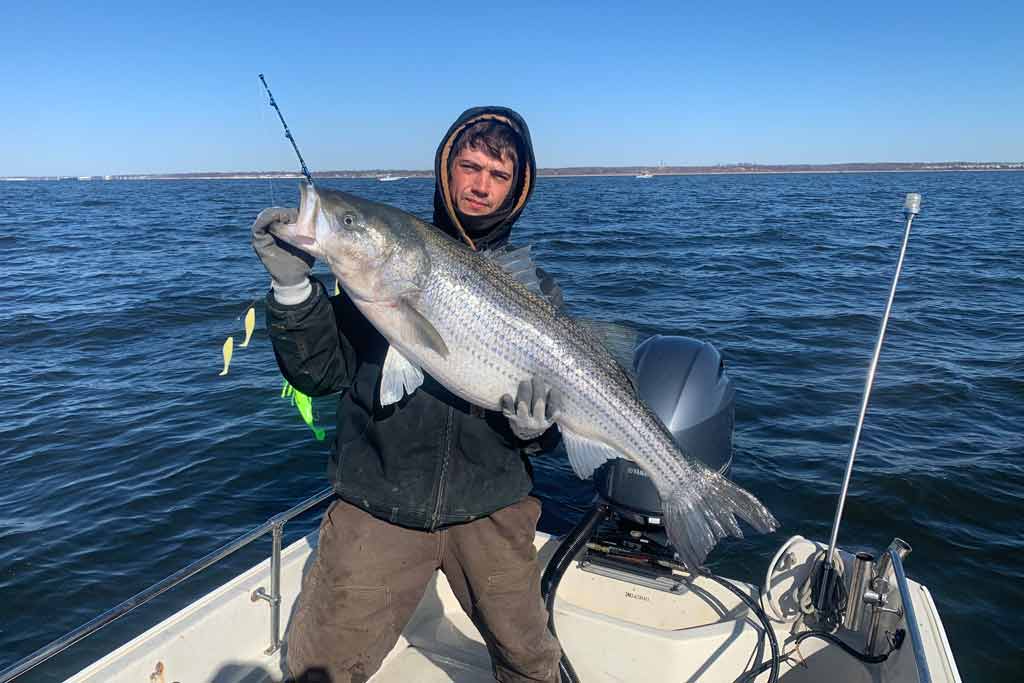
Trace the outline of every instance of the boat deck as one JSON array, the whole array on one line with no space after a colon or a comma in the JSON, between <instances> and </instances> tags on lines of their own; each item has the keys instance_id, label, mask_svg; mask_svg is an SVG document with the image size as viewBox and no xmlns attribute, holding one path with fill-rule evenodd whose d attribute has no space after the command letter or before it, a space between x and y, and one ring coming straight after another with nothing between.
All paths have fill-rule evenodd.
<instances>
[{"instance_id":1,"label":"boat deck","mask_svg":"<svg viewBox=\"0 0 1024 683\"><path fill-rule=\"evenodd\" d=\"M584 570L574 564L566 573L559 588L554 614L561 642L583 683L682 681L734 681L768 656L760 625L737 598L713 581L701 578L673 593ZM281 650L268 654L271 615L266 601L251 599L255 590L268 587L269 560L237 577L71 678L68 683L198 683L259 683L282 680ZM376 683L473 683L493 681L489 656L480 636L468 617L462 612L443 575L437 574L402 636L371 682ZM868 667L818 638L804 641L796 651L787 642L792 624L774 623L780 647L792 657L781 666L780 679L793 683L828 680L832 683L915 683L919 680L911 647L899 649L882 665ZM926 588L912 584L921 601L917 608L922 628L927 630L933 682L959 682L938 617ZM315 533L284 549L281 558L282 631L286 626L306 568L313 558ZM543 562L554 551L555 541L543 533L536 540ZM749 594L757 593L753 587L735 583ZM767 671L756 679L762 683L768 679Z\"/></svg>"}]
</instances>

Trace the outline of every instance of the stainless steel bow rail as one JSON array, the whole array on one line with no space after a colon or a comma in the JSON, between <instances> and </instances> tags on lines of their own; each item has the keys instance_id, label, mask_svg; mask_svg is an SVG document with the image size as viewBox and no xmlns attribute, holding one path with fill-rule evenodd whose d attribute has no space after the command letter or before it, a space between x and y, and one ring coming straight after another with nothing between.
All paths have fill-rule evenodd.
<instances>
[{"instance_id":1,"label":"stainless steel bow rail","mask_svg":"<svg viewBox=\"0 0 1024 683\"><path fill-rule=\"evenodd\" d=\"M904 569L899 549L890 547L887 552L895 577L905 624L909 632L918 675L919 683L933 683L925 652L923 639L910 591L909 584Z\"/></svg>"},{"instance_id":2,"label":"stainless steel bow rail","mask_svg":"<svg viewBox=\"0 0 1024 683\"><path fill-rule=\"evenodd\" d=\"M271 518L264 524L240 536L214 551L47 645L0 673L0 683L8 683L121 617L152 600L172 588L244 547L268 533L272 533L271 585L269 594L262 587L252 594L253 601L263 599L269 603L271 610L270 646L265 653L271 654L280 648L280 587L281 555L284 524L333 496L333 490L328 488L303 501L286 511Z\"/></svg>"}]
</instances>

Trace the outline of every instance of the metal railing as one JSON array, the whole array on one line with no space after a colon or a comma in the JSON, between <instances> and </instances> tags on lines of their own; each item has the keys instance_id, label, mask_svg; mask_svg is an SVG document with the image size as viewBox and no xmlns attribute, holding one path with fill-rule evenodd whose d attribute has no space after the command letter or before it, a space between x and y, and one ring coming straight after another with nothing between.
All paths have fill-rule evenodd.
<instances>
[{"instance_id":1,"label":"metal railing","mask_svg":"<svg viewBox=\"0 0 1024 683\"><path fill-rule=\"evenodd\" d=\"M120 604L45 646L0 672L0 683L8 683L13 680L111 623L270 532L273 542L271 558L271 586L269 594L261 587L252 594L252 600L266 600L271 608L270 631L270 645L265 654L272 654L280 648L280 581L283 528L287 522L333 496L333 489L328 488L303 501L286 511L271 518L264 524L251 530L159 582L142 591Z\"/></svg>"},{"instance_id":2,"label":"metal railing","mask_svg":"<svg viewBox=\"0 0 1024 683\"><path fill-rule=\"evenodd\" d=\"M930 673L924 648L923 640L918 623L909 585L898 549L889 548L888 552L896 580L897 587L900 595L903 618L909 633L918 673L918 679L920 683L931 683L932 679Z\"/></svg>"}]
</instances>

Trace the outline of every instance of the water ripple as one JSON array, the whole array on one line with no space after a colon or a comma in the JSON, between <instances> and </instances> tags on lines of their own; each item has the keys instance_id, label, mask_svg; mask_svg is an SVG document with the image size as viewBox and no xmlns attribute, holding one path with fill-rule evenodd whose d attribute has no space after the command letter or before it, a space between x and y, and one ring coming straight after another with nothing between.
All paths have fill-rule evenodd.
<instances>
[{"instance_id":1,"label":"water ripple","mask_svg":"<svg viewBox=\"0 0 1024 683\"><path fill-rule=\"evenodd\" d=\"M965 680L1015 681L1011 620L1024 609L1019 512L1024 502L1024 224L1024 173L937 173L686 177L542 179L517 229L517 243L534 243L537 260L559 278L574 313L709 340L721 349L738 388L735 478L763 499L784 525L779 534L720 543L711 563L728 574L755 581L777 545L787 533L827 539L868 363L902 235L902 193L919 190L925 197L890 324L840 540L850 549L879 549L897 534L914 544L907 570L933 590ZM324 452L278 394L280 382L262 319L267 278L248 245L248 224L263 206L295 201L294 183L181 181L155 182L0 184L0 244L7 284L0 292L0 668L324 486ZM56 680L261 558L262 545L159 600L152 611L109 628L27 681ZM537 493L546 500L542 528L564 532L588 505L591 491L557 456L537 461ZM332 181L332 185L429 217L432 185L427 179L398 182ZM257 328L249 349L236 349L231 374L219 378L221 342L231 333L240 341L242 312L257 300ZM289 525L289 538L314 528L312 519ZM330 399L316 403L323 422L330 423Z\"/></svg>"}]
</instances>

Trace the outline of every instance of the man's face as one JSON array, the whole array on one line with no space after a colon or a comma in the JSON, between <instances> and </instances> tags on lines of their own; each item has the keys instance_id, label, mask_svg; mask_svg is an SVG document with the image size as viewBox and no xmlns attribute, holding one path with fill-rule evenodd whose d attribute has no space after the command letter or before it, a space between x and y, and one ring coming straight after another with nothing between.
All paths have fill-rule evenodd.
<instances>
[{"instance_id":1,"label":"man's face","mask_svg":"<svg viewBox=\"0 0 1024 683\"><path fill-rule=\"evenodd\" d=\"M487 216L502 206L511 189L514 169L514 165L511 159L497 160L483 151L467 146L458 155L452 164L451 181L451 194L456 207L461 213L471 216Z\"/></svg>"}]
</instances>

